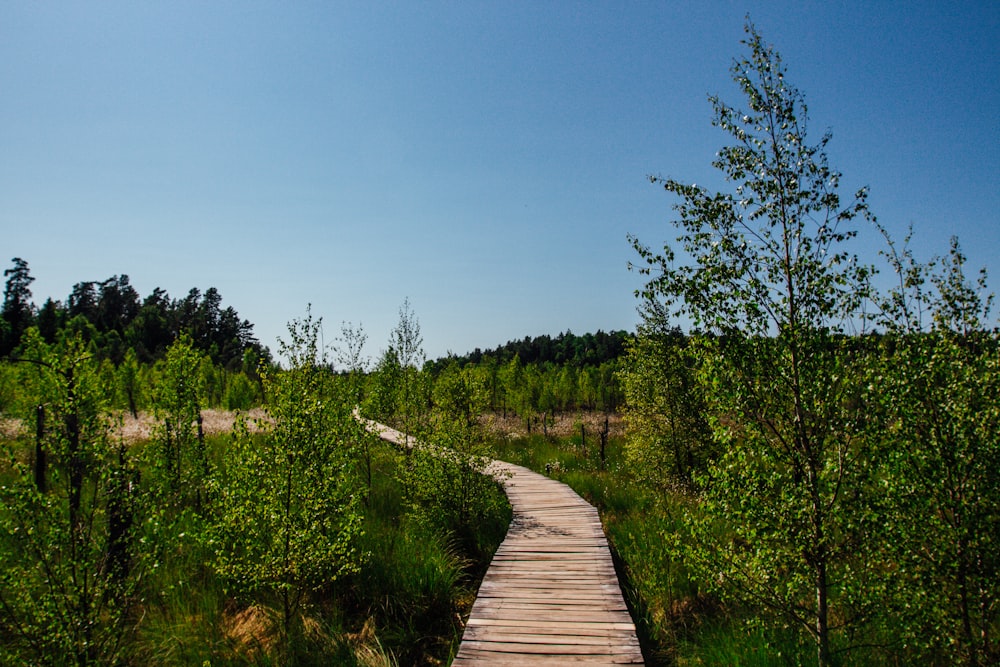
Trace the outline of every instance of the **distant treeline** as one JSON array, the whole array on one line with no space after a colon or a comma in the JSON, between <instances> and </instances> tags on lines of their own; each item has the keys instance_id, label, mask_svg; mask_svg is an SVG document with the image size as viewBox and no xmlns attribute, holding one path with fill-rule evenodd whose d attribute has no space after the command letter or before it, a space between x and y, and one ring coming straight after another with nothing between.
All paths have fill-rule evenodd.
<instances>
[{"instance_id":1,"label":"distant treeline","mask_svg":"<svg viewBox=\"0 0 1000 667\"><path fill-rule=\"evenodd\" d=\"M3 271L6 279L0 329L0 356L8 356L18 348L23 332L34 325L47 343L54 343L63 333L80 331L84 339L91 343L100 357L119 365L129 348L134 350L139 363L151 363L163 357L168 347L182 334L190 336L193 346L211 357L214 363L231 370L244 368L245 354L253 357L252 366L260 359L269 359L270 355L254 336L252 323L240 317L233 307L223 307L221 293L212 286L203 293L193 287L183 299L173 299L162 288L157 288L143 300L125 275L116 275L102 281L84 281L76 283L65 301L47 298L40 308L33 305L30 284L34 281L26 261L15 257L12 268Z\"/></svg>"},{"instance_id":2,"label":"distant treeline","mask_svg":"<svg viewBox=\"0 0 1000 667\"><path fill-rule=\"evenodd\" d=\"M635 335L625 331L612 331L608 333L599 330L595 333L588 333L579 336L567 331L554 338L548 335L533 337L527 336L521 340L510 341L503 345L483 351L479 348L463 356L452 356L432 363L442 365L453 362L463 365L470 363L479 365L484 359L489 358L501 364L507 363L517 356L523 364L550 364L560 366L568 365L576 367L599 366L607 362L616 360L625 353L627 343Z\"/></svg>"}]
</instances>

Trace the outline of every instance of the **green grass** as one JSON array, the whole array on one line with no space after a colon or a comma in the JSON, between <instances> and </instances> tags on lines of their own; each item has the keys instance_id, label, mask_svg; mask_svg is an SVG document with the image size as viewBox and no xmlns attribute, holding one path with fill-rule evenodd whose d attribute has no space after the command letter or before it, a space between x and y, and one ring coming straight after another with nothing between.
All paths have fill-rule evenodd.
<instances>
[{"instance_id":1,"label":"green grass","mask_svg":"<svg viewBox=\"0 0 1000 667\"><path fill-rule=\"evenodd\" d=\"M401 479L406 457L383 443L374 449L373 489L364 519L365 532L357 546L366 555L360 571L330 584L304 601L303 626L288 651L282 652L275 644L276 633L268 629L280 605L264 596L240 597L230 592L212 570L213 549L201 539L203 520L193 511L144 517L138 532L151 545L156 531L167 531L172 538L160 542L171 545L160 552L144 554L142 587L128 630L126 664L152 665L394 665L446 664L453 657L461 637L462 617L468 614L479 580L506 530L510 515L494 517L480 526L473 553L467 553L449 531L433 530L414 517ZM230 441L230 435L208 436L205 446L216 464ZM0 464L0 481L7 483L13 479L9 466ZM19 459L28 445L24 441L3 443L19 450ZM279 659L282 654L290 656L289 664ZM486 544L488 553L478 553Z\"/></svg>"},{"instance_id":2,"label":"green grass","mask_svg":"<svg viewBox=\"0 0 1000 667\"><path fill-rule=\"evenodd\" d=\"M679 536L684 534L684 512L698 511L693 499L680 492L658 490L637 480L623 458L622 439L611 438L603 466L590 446L585 457L578 437L558 439L537 434L526 437L499 437L495 443L498 458L522 465L564 482L598 508L616 563L624 593L634 618L647 665L768 667L772 666L817 664L816 648L804 628L789 625L764 607L722 598L707 591L712 588L685 567ZM876 618L850 638L854 649L834 656L843 665L954 664L955 657L944 647L935 649L909 644L901 633L902 621L889 614Z\"/></svg>"},{"instance_id":3,"label":"green grass","mask_svg":"<svg viewBox=\"0 0 1000 667\"><path fill-rule=\"evenodd\" d=\"M562 439L534 435L523 438L504 439L495 443L498 458L514 462L565 482L599 510L648 665L753 665L794 664L801 651L794 633L765 634L762 630L749 631L744 628L740 610L726 607L718 600L701 592L698 584L669 546L678 530L681 512L687 498L659 492L635 480L623 457L623 439L610 438L603 465L594 446L589 446L585 457L578 437Z\"/></svg>"}]
</instances>

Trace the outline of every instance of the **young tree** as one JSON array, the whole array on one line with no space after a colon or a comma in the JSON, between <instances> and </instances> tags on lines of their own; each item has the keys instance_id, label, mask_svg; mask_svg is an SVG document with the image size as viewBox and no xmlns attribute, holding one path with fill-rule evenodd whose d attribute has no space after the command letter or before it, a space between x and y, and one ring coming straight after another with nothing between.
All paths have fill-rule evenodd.
<instances>
[{"instance_id":1,"label":"young tree","mask_svg":"<svg viewBox=\"0 0 1000 667\"><path fill-rule=\"evenodd\" d=\"M521 362L519 355L514 354L512 358L498 370L502 389L503 403L503 415L506 420L508 407L518 414L522 408L521 392L524 384L524 367Z\"/></svg>"},{"instance_id":2,"label":"young tree","mask_svg":"<svg viewBox=\"0 0 1000 667\"><path fill-rule=\"evenodd\" d=\"M355 408L359 408L364 399L365 377L369 361L363 354L367 336L361 325L356 326L344 321L341 326L341 335L338 339L337 360L342 369L341 383L344 387L344 398ZM365 430L359 434L355 443L355 448L366 486L366 505L370 505L373 487L374 465L374 450L379 440L374 434ZM394 394L393 383L390 378L387 383L390 387L380 386L381 390L390 395ZM396 366L390 358L387 363L392 367L387 371L391 377L395 377Z\"/></svg>"},{"instance_id":3,"label":"young tree","mask_svg":"<svg viewBox=\"0 0 1000 667\"><path fill-rule=\"evenodd\" d=\"M986 329L993 297L987 293L985 272L974 285L964 275L965 258L955 238L948 257L924 265L916 262L906 245L900 250L890 241L889 262L901 282L883 299L879 323L886 329L879 365L871 370L872 406L879 408L872 422L892 474L891 512L886 527L897 564L895 579L907 604L899 604L900 615L908 620L906 642L932 651L931 662L962 662L971 666L994 664L1000 657L997 635L1000 630L1000 526L995 516L1000 497L1000 338Z\"/></svg>"},{"instance_id":4,"label":"young tree","mask_svg":"<svg viewBox=\"0 0 1000 667\"><path fill-rule=\"evenodd\" d=\"M424 353L422 347L423 342L419 322L407 297L399 309L399 319L396 326L391 333L390 344L397 352L401 366L405 368L420 368L424 360Z\"/></svg>"},{"instance_id":5,"label":"young tree","mask_svg":"<svg viewBox=\"0 0 1000 667\"><path fill-rule=\"evenodd\" d=\"M694 370L687 352L687 340L678 328L664 330L648 323L639 329L639 335L630 343L625 361L619 375L625 394L624 418L627 428L626 458L636 473L664 490L674 488L693 489L695 476L703 474L708 464L717 454L709 429L703 398L696 385Z\"/></svg>"},{"instance_id":6,"label":"young tree","mask_svg":"<svg viewBox=\"0 0 1000 667\"><path fill-rule=\"evenodd\" d=\"M208 462L197 428L205 387L204 376L201 369L202 356L193 346L192 340L183 334L169 347L160 367L160 377L155 392L157 416L161 421L154 435L155 449L154 464L162 490L169 495L198 498L208 475Z\"/></svg>"},{"instance_id":7,"label":"young tree","mask_svg":"<svg viewBox=\"0 0 1000 667\"><path fill-rule=\"evenodd\" d=\"M717 192L671 179L651 179L679 198L678 241L692 263L675 267L675 251L667 245L659 255L631 237L650 279L641 295L670 317L686 316L705 333L695 345L702 384L713 418L712 429L724 453L707 471L702 505L713 523L723 522L730 539L721 541L709 525L695 525L699 548L691 554L714 582L721 582L728 592L775 610L813 636L819 666L832 665L836 653L850 646L843 626L854 627L865 608L861 598L870 515L866 513L868 482L874 471L863 441L854 436L858 410L852 358L837 336L858 312L866 291L866 271L843 246L855 235L854 222L869 219L864 188L845 206L838 191L840 174L829 168L824 150L831 136L827 132L816 145L807 144L807 110L802 93L788 82L780 56L747 24L749 55L734 62L732 76L746 97L747 109L734 109L713 96L714 123L736 141L720 150L714 164L734 186L731 192Z\"/></svg>"},{"instance_id":8,"label":"young tree","mask_svg":"<svg viewBox=\"0 0 1000 667\"><path fill-rule=\"evenodd\" d=\"M430 420L430 426L414 444L412 457L402 474L412 510L421 521L457 539L466 552L481 557L486 548L478 542L479 532L477 528L483 521L502 515L506 508L497 502L494 477L487 472L492 461L477 419L488 403L488 392L482 376L453 362L440 371L433 387L434 410Z\"/></svg>"},{"instance_id":9,"label":"young tree","mask_svg":"<svg viewBox=\"0 0 1000 667\"><path fill-rule=\"evenodd\" d=\"M350 397L333 392L328 362L319 342L320 321L309 316L289 324L290 341L280 343L280 353L287 359L288 369L265 371L264 381L270 401L267 420L259 422L262 434L251 433L245 422L236 428L233 444L226 454L224 470L214 484L218 521L212 532L217 571L230 582L232 590L278 601L281 623L279 629L286 663L290 661L296 637L301 630L301 606L311 593L358 568L362 557L354 544L361 530L360 487L351 462L356 441L365 435L362 425L353 418Z\"/></svg>"},{"instance_id":10,"label":"young tree","mask_svg":"<svg viewBox=\"0 0 1000 667\"><path fill-rule=\"evenodd\" d=\"M27 329L19 360L39 369L40 392L46 399L46 421L41 434L53 464L42 470L32 470L14 450L9 451L0 493L0 644L0 661L4 664L119 664L128 635L129 618L142 568L134 561L142 556L136 549L131 528L134 498L128 483L133 474L121 448L116 453L110 445L109 421L104 411L105 396L92 355L78 336L53 347L46 346L35 328Z\"/></svg>"},{"instance_id":11,"label":"young tree","mask_svg":"<svg viewBox=\"0 0 1000 667\"><path fill-rule=\"evenodd\" d=\"M140 402L140 366L134 348L129 348L117 370L117 390L123 394L124 402L133 418L137 420Z\"/></svg>"},{"instance_id":12,"label":"young tree","mask_svg":"<svg viewBox=\"0 0 1000 667\"><path fill-rule=\"evenodd\" d=\"M398 321L390 336L390 348L394 350L400 367L400 394L398 406L401 413L403 432L409 435L422 427L421 418L425 414L428 401L426 379L420 372L425 356L422 346L423 342L419 321L406 298L400 308Z\"/></svg>"},{"instance_id":13,"label":"young tree","mask_svg":"<svg viewBox=\"0 0 1000 667\"><path fill-rule=\"evenodd\" d=\"M367 413L379 420L390 421L396 416L399 404L400 389L402 372L395 348L389 347L382 354L369 378L369 389L366 396L365 405Z\"/></svg>"},{"instance_id":14,"label":"young tree","mask_svg":"<svg viewBox=\"0 0 1000 667\"><path fill-rule=\"evenodd\" d=\"M471 428L476 424L478 416L484 411L488 401L487 387L479 374L474 373L472 369L463 369L453 362L441 370L434 382L432 393L435 407L445 421L460 423Z\"/></svg>"},{"instance_id":15,"label":"young tree","mask_svg":"<svg viewBox=\"0 0 1000 667\"><path fill-rule=\"evenodd\" d=\"M369 362L364 355L364 347L367 341L367 335L360 323L356 328L351 322L343 322L341 326L341 334L338 339L337 360L343 371L349 376L353 398L359 405L363 397L363 378L368 368Z\"/></svg>"}]
</instances>

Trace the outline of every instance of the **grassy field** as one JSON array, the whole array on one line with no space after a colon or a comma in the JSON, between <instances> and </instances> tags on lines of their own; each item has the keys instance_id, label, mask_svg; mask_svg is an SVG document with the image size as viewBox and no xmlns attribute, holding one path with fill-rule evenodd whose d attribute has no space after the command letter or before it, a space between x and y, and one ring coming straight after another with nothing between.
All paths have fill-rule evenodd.
<instances>
[{"instance_id":1,"label":"grassy field","mask_svg":"<svg viewBox=\"0 0 1000 667\"><path fill-rule=\"evenodd\" d=\"M204 538L206 518L182 513L173 518L171 546L144 560L146 568L125 628L123 656L127 664L162 665L400 665L445 665L455 653L479 581L509 522L509 513L482 517L473 550L438 525L422 520L419 508L414 507L405 484L406 455L383 443L373 450L372 495L363 517L364 532L356 546L364 556L360 570L310 594L303 602L302 626L290 651L280 649L275 628L279 612L279 602L261 595L243 596L231 590L212 568L213 551ZM11 455L27 462L30 442L23 430L8 428L2 446ZM218 462L231 437L221 426L205 439L213 460ZM137 454L145 445L142 429L132 432L130 449ZM4 558L17 547L11 535L2 535L0 556ZM13 470L6 464L0 467L0 483L9 483ZM0 627L0 641L12 630ZM503 496L498 486L493 493Z\"/></svg>"}]
</instances>

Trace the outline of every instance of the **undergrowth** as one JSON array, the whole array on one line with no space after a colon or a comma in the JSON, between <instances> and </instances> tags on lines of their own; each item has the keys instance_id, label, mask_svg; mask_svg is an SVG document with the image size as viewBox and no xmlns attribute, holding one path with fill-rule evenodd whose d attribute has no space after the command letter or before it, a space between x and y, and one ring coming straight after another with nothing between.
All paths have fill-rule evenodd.
<instances>
[{"instance_id":1,"label":"undergrowth","mask_svg":"<svg viewBox=\"0 0 1000 667\"><path fill-rule=\"evenodd\" d=\"M626 600L631 610L647 665L744 665L748 666L799 664L806 655L793 634L747 627L745 611L724 605L720 600L704 593L669 546L680 525L682 509L692 501L680 493L664 493L639 482L625 464L622 452L622 438L610 437L603 462L592 442L584 452L580 436L556 438L537 434L519 437L498 436L495 443L498 458L522 465L567 484L598 509L613 553Z\"/></svg>"},{"instance_id":2,"label":"undergrowth","mask_svg":"<svg viewBox=\"0 0 1000 667\"><path fill-rule=\"evenodd\" d=\"M455 654L478 584L510 521L509 511L484 518L477 528L476 549L469 549L449 531L419 520L403 482L407 457L386 443L373 447L372 493L364 512L364 533L356 547L365 555L360 570L310 594L303 602L302 620L288 646L278 646L279 602L262 595L243 597L230 591L212 569L213 548L202 537L207 518L190 508L176 508L170 513L144 517L139 528L141 541L164 545L144 555L139 597L131 612L122 665L210 665L214 667L244 665L446 665ZM231 436L224 433L205 439L210 457L217 465ZM9 452L25 451L28 443L25 439L5 441ZM0 466L0 483L5 483L12 473L7 465ZM133 446L136 454L142 451L142 443ZM499 486L492 491L502 497Z\"/></svg>"}]
</instances>

